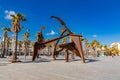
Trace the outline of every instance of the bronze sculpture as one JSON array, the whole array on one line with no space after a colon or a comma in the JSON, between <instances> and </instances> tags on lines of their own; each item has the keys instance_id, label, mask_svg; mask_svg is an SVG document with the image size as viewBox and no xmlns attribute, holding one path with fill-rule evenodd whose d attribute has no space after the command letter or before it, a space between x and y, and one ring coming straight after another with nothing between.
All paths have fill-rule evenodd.
<instances>
[{"instance_id":1,"label":"bronze sculpture","mask_svg":"<svg viewBox=\"0 0 120 80\"><path fill-rule=\"evenodd\" d=\"M61 35L59 36L61 37L56 38L46 41L45 42L44 38L42 34L42 30L40 33L40 35L38 35L38 39L35 43L34 48L32 61L34 61L38 54L37 51L40 49L44 49L46 47L45 44L55 41L56 41L56 44L55 44L53 56L54 59L54 61L59 53L60 52L64 49L66 49L66 60L68 63L68 57L69 59L68 55L69 57L68 50L69 50L74 53L78 56L83 60L83 63L85 63L85 60L82 47L82 36L80 35L76 35L71 32L68 28L64 22L65 21L63 21L59 18L55 16L51 16L51 18L53 18L57 19L64 28L62 31ZM60 39L65 38L63 37L67 37L68 35L69 37L72 41L70 43L64 44L57 44L59 43ZM62 48L59 50L57 50L57 45L59 45L59 48Z\"/></svg>"}]
</instances>

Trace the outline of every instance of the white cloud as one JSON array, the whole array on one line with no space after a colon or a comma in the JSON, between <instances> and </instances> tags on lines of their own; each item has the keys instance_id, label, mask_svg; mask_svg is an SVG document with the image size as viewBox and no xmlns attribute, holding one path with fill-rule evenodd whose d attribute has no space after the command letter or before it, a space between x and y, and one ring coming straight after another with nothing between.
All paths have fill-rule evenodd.
<instances>
[{"instance_id":1,"label":"white cloud","mask_svg":"<svg viewBox=\"0 0 120 80\"><path fill-rule=\"evenodd\" d=\"M59 34L57 33L53 30L52 29L50 33L46 33L47 36L52 35Z\"/></svg>"},{"instance_id":2,"label":"white cloud","mask_svg":"<svg viewBox=\"0 0 120 80\"><path fill-rule=\"evenodd\" d=\"M10 9L10 11L6 10L4 11L5 15L5 19L9 20L13 18L10 16L11 14L14 15L16 14L15 11L11 11Z\"/></svg>"},{"instance_id":3,"label":"white cloud","mask_svg":"<svg viewBox=\"0 0 120 80\"><path fill-rule=\"evenodd\" d=\"M93 37L96 38L97 36L98 35L94 34Z\"/></svg>"}]
</instances>

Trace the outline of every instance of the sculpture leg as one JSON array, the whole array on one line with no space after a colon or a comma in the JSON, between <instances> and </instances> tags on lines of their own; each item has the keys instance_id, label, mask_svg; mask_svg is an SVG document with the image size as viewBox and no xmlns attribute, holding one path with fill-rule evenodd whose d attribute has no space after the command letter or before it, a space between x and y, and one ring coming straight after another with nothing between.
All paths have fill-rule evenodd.
<instances>
[{"instance_id":1,"label":"sculpture leg","mask_svg":"<svg viewBox=\"0 0 120 80\"><path fill-rule=\"evenodd\" d=\"M56 60L56 52L54 52L53 55L53 59Z\"/></svg>"},{"instance_id":2,"label":"sculpture leg","mask_svg":"<svg viewBox=\"0 0 120 80\"><path fill-rule=\"evenodd\" d=\"M83 38L79 38L79 44L80 42L79 46L80 44L79 49L80 55L83 61L84 64L85 62L85 61L83 49L82 44L82 40L81 39Z\"/></svg>"},{"instance_id":3,"label":"sculpture leg","mask_svg":"<svg viewBox=\"0 0 120 80\"><path fill-rule=\"evenodd\" d=\"M83 50L81 45L80 54L80 55L83 61L84 64L85 62L85 60Z\"/></svg>"},{"instance_id":4,"label":"sculpture leg","mask_svg":"<svg viewBox=\"0 0 120 80\"><path fill-rule=\"evenodd\" d=\"M66 60L67 63L69 60L69 55L68 50L67 48L65 56Z\"/></svg>"},{"instance_id":5,"label":"sculpture leg","mask_svg":"<svg viewBox=\"0 0 120 80\"><path fill-rule=\"evenodd\" d=\"M32 59L32 61L35 61L35 59L37 56L37 49L34 49Z\"/></svg>"}]
</instances>

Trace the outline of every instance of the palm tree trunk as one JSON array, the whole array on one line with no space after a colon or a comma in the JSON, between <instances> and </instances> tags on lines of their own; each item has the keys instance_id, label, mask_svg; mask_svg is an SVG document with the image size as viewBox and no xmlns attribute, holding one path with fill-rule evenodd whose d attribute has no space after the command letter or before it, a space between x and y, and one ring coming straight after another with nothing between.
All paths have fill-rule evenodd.
<instances>
[{"instance_id":1,"label":"palm tree trunk","mask_svg":"<svg viewBox=\"0 0 120 80\"><path fill-rule=\"evenodd\" d=\"M25 59L26 61L27 51L27 42L25 42Z\"/></svg>"},{"instance_id":2,"label":"palm tree trunk","mask_svg":"<svg viewBox=\"0 0 120 80\"><path fill-rule=\"evenodd\" d=\"M6 37L4 35L4 41L2 53L2 57L4 57L5 53L5 45Z\"/></svg>"},{"instance_id":3,"label":"palm tree trunk","mask_svg":"<svg viewBox=\"0 0 120 80\"><path fill-rule=\"evenodd\" d=\"M14 51L13 54L13 59L16 60L17 58L17 47L18 37L18 33L16 31L14 35L15 41Z\"/></svg>"},{"instance_id":4,"label":"palm tree trunk","mask_svg":"<svg viewBox=\"0 0 120 80\"><path fill-rule=\"evenodd\" d=\"M8 56L8 50L9 48L7 44L6 50L6 54L4 55Z\"/></svg>"}]
</instances>

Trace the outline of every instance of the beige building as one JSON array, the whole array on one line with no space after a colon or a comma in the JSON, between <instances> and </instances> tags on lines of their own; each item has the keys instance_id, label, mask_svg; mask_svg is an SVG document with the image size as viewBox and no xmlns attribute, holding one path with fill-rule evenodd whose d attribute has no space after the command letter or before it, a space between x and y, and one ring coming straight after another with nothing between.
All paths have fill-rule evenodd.
<instances>
[{"instance_id":1,"label":"beige building","mask_svg":"<svg viewBox=\"0 0 120 80\"><path fill-rule=\"evenodd\" d=\"M115 47L120 50L120 42L115 42L110 45L111 49L113 47Z\"/></svg>"},{"instance_id":2,"label":"beige building","mask_svg":"<svg viewBox=\"0 0 120 80\"><path fill-rule=\"evenodd\" d=\"M110 48L114 47L118 49L119 51L118 55L119 54L120 56L120 42L115 42L111 44L110 47Z\"/></svg>"}]
</instances>

